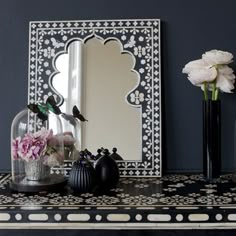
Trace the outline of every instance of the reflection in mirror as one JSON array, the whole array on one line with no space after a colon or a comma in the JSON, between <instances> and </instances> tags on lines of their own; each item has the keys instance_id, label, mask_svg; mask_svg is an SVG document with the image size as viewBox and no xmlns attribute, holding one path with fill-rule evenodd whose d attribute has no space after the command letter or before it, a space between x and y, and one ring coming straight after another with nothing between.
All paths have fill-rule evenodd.
<instances>
[{"instance_id":1,"label":"reflection in mirror","mask_svg":"<svg viewBox=\"0 0 236 236\"><path fill-rule=\"evenodd\" d=\"M141 131L142 127L141 122L141 107L129 104L126 98L129 92L137 86L139 82L139 75L133 70L135 63L134 57L129 53L122 53L124 47L116 40L110 40L105 42L95 37L92 37L84 43L80 41L72 41L67 48L67 53L60 54L55 61L55 65L59 73L55 75L52 81L54 87L64 98L64 102L60 109L66 113L71 113L72 107L77 104L83 115L90 121L79 125L81 126L79 131L80 149L87 148L94 153L100 147L105 147L112 151L112 147L117 147L119 155L125 160L141 160Z\"/></svg>"}]
</instances>

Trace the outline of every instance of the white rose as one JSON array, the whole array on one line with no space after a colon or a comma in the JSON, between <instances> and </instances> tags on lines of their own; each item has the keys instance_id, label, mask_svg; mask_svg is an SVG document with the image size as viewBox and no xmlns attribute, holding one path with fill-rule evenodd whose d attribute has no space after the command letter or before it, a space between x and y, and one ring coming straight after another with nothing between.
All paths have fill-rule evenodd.
<instances>
[{"instance_id":1,"label":"white rose","mask_svg":"<svg viewBox=\"0 0 236 236\"><path fill-rule=\"evenodd\" d=\"M218 68L218 74L216 82L216 87L220 89L222 92L231 93L234 88L235 76L233 73L233 71L230 67L226 66L221 66L223 67Z\"/></svg>"},{"instance_id":2,"label":"white rose","mask_svg":"<svg viewBox=\"0 0 236 236\"><path fill-rule=\"evenodd\" d=\"M189 62L183 69L182 72L188 74L188 78L193 85L200 86L204 91L206 88L204 85L205 81L207 84L207 89L211 91L215 94L216 88L223 92L231 93L234 88L235 76L232 69L226 65L232 62L233 56L231 53L223 51L217 50L212 50L203 54L201 59Z\"/></svg>"},{"instance_id":3,"label":"white rose","mask_svg":"<svg viewBox=\"0 0 236 236\"><path fill-rule=\"evenodd\" d=\"M186 73L187 74L194 70L199 69L208 68L208 64L204 61L201 59L197 60L195 60L190 62L186 64L182 71L182 73Z\"/></svg>"},{"instance_id":4,"label":"white rose","mask_svg":"<svg viewBox=\"0 0 236 236\"><path fill-rule=\"evenodd\" d=\"M211 82L215 80L217 75L217 72L215 68L213 67L211 68L205 69L197 69L190 71L189 75L188 73L188 78L193 85L200 86L205 82Z\"/></svg>"},{"instance_id":5,"label":"white rose","mask_svg":"<svg viewBox=\"0 0 236 236\"><path fill-rule=\"evenodd\" d=\"M222 79L224 80L218 80L216 84L216 87L220 89L222 92L231 93L233 92L231 90L235 89L234 88L234 81L228 80Z\"/></svg>"},{"instance_id":6,"label":"white rose","mask_svg":"<svg viewBox=\"0 0 236 236\"><path fill-rule=\"evenodd\" d=\"M228 64L232 62L233 56L231 53L219 50L211 50L202 55L202 59L209 65L217 65Z\"/></svg>"},{"instance_id":7,"label":"white rose","mask_svg":"<svg viewBox=\"0 0 236 236\"><path fill-rule=\"evenodd\" d=\"M235 79L235 75L234 74L233 69L226 65L219 67L218 70L218 76L222 76L226 79L229 80L233 80Z\"/></svg>"}]
</instances>

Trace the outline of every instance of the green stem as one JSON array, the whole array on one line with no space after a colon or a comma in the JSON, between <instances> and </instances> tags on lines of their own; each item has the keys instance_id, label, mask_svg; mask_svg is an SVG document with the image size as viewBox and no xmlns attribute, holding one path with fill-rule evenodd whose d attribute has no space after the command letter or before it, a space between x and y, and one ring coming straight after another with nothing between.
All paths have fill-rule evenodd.
<instances>
[{"instance_id":1,"label":"green stem","mask_svg":"<svg viewBox=\"0 0 236 236\"><path fill-rule=\"evenodd\" d=\"M204 99L207 100L208 100L207 86L207 84L208 83L204 82Z\"/></svg>"},{"instance_id":2,"label":"green stem","mask_svg":"<svg viewBox=\"0 0 236 236\"><path fill-rule=\"evenodd\" d=\"M212 100L214 101L215 100L216 88L216 82L213 82L212 95Z\"/></svg>"},{"instance_id":3,"label":"green stem","mask_svg":"<svg viewBox=\"0 0 236 236\"><path fill-rule=\"evenodd\" d=\"M219 90L220 89L216 88L215 93L215 100L218 100L219 96Z\"/></svg>"}]
</instances>

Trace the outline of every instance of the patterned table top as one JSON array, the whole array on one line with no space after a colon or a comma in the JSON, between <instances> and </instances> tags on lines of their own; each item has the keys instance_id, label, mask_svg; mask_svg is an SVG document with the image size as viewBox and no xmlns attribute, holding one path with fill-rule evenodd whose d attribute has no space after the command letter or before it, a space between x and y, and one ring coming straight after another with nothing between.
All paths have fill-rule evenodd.
<instances>
[{"instance_id":1,"label":"patterned table top","mask_svg":"<svg viewBox=\"0 0 236 236\"><path fill-rule=\"evenodd\" d=\"M10 191L8 185L12 177L8 174L0 174L0 228L17 227L28 227L35 228L39 227L66 228L129 228L143 228L147 229L160 228L212 228L236 228L236 184L231 181L231 175L225 175L218 179L213 183L207 182L202 175L195 174L193 175L168 175L161 178L121 178L117 187L106 194L87 193L81 194L75 194L68 188L59 193L41 193L37 194L15 193Z\"/></svg>"}]
</instances>

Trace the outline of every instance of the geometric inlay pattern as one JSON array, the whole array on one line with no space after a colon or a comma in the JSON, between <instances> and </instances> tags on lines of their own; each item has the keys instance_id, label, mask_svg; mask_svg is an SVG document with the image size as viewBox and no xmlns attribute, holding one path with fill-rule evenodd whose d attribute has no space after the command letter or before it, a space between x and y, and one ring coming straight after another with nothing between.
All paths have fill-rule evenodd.
<instances>
[{"instance_id":1,"label":"geometric inlay pattern","mask_svg":"<svg viewBox=\"0 0 236 236\"><path fill-rule=\"evenodd\" d=\"M154 176L161 177L161 90L160 51L160 20L156 19L152 20L145 20L121 20L71 21L62 21L30 22L29 55L29 72L28 103L34 103L45 102L48 96L53 95L55 96L59 105L61 104L63 100L61 95L52 87L52 78L57 73L54 63L56 57L67 50L68 44L74 40L84 42L90 38L95 37L102 39L104 43L112 39L119 41L123 48L122 52L126 52L132 54L135 59L135 64L134 69L139 75L139 84L127 95L127 100L131 105L141 107L142 111L142 148L142 161L122 161L118 163L121 172L121 176L140 176L147 177ZM32 130L37 129L41 123L30 115L30 126ZM69 164L66 168L70 168Z\"/></svg>"},{"instance_id":2,"label":"geometric inlay pattern","mask_svg":"<svg viewBox=\"0 0 236 236\"><path fill-rule=\"evenodd\" d=\"M8 185L11 179L10 174L0 174L0 228L2 228L19 223L20 228L23 224L27 227L40 223L40 227L51 228L56 222L58 229L73 228L100 228L99 223L105 228L120 227L126 229L130 227L147 228L151 226L157 228L163 227L167 229L174 228L190 228L209 227L220 228L225 227L236 228L236 184L232 182L231 175L225 175L218 179L212 183L207 182L202 175L173 175L165 176L159 179L155 178L121 178L116 188L106 193L97 193L99 192L77 194L73 193L68 186L60 192L48 193L45 192L32 194L20 193L10 191Z\"/></svg>"},{"instance_id":3,"label":"geometric inlay pattern","mask_svg":"<svg viewBox=\"0 0 236 236\"><path fill-rule=\"evenodd\" d=\"M84 206L89 207L115 206L124 207L153 206L157 207L172 206L193 206L197 207L202 206L227 206L236 204L236 185L231 180L231 175L225 175L218 179L213 183L207 182L202 175L173 175L165 176L159 179L155 178L121 178L116 188L104 193L94 191L93 193L74 194L72 190L67 186L64 190L58 193L41 193L37 194L15 193L10 193L9 191L8 184L11 179L9 174L0 174L0 205L3 206L34 206L38 205L43 206L72 206L80 207Z\"/></svg>"}]
</instances>

